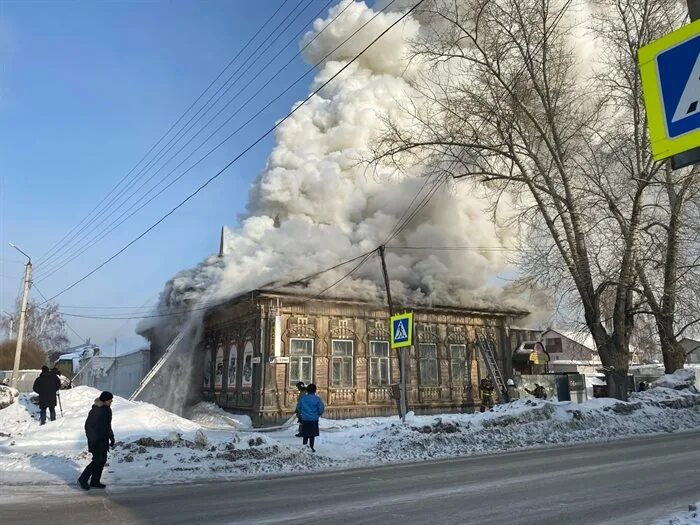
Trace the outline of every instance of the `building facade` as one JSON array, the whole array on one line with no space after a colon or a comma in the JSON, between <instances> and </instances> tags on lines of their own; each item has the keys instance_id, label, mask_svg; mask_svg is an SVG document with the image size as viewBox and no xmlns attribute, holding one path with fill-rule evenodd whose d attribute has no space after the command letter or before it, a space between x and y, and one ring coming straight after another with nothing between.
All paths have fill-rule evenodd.
<instances>
[{"instance_id":1,"label":"building facade","mask_svg":"<svg viewBox=\"0 0 700 525\"><path fill-rule=\"evenodd\" d=\"M390 350L387 308L376 304L354 300L312 298L290 293L254 291L209 311L204 319L204 336L195 351L203 353L204 369L202 384L203 397L233 411L249 414L257 424L283 421L293 414L297 399L296 382L316 383L319 394L326 404L326 417L339 418L394 415L397 403L392 399L390 384L399 382L399 361L396 351ZM406 364L408 409L420 413L471 411L479 403L478 380L486 374L480 354L474 343L477 333L486 333L495 345L497 361L504 371L510 370L512 352L508 327L512 321L525 316L527 312L511 308L490 308L424 307L397 309L414 312L414 343Z\"/></svg>"},{"instance_id":2,"label":"building facade","mask_svg":"<svg viewBox=\"0 0 700 525\"><path fill-rule=\"evenodd\" d=\"M107 390L120 397L129 398L138 386L150 369L150 349L142 349L137 351L113 357L102 355L93 356L83 365L80 371L73 379L73 385L85 385L101 390Z\"/></svg>"}]
</instances>

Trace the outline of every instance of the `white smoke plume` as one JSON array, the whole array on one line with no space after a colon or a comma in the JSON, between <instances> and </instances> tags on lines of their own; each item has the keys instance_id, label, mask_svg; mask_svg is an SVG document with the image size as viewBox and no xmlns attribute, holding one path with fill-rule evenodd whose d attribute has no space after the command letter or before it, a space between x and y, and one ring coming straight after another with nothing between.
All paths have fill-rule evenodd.
<instances>
[{"instance_id":1,"label":"white smoke plume","mask_svg":"<svg viewBox=\"0 0 700 525\"><path fill-rule=\"evenodd\" d=\"M277 129L275 146L264 169L251 187L246 215L239 228L226 230L224 258L213 256L169 281L161 295L160 312L224 299L268 284L294 280L376 248L386 240L422 187L424 196L434 182L426 182L425 173L399 173L384 167L371 171L357 161L366 156L371 138L383 128L382 114L397 114L398 104L412 95L406 77L415 73L406 61L409 42L420 32L420 22L408 17L377 42L371 49ZM498 296L498 292L487 288L488 279L508 268L506 250L441 251L404 251L387 249L387 262L393 294L398 302L475 305ZM515 242L510 233L495 226L486 210L489 203L466 184L442 185L427 205L390 244L396 246L509 247ZM305 50L305 59L312 64L327 54L376 13L366 3L343 0L303 38L306 43L351 2L351 6ZM341 68L380 33L404 13L387 11L379 16L319 68L311 90L316 88ZM351 277L326 295L384 301L379 261L374 256ZM321 275L310 284L307 293L317 293L338 280L352 268L352 264Z\"/></svg>"}]
</instances>

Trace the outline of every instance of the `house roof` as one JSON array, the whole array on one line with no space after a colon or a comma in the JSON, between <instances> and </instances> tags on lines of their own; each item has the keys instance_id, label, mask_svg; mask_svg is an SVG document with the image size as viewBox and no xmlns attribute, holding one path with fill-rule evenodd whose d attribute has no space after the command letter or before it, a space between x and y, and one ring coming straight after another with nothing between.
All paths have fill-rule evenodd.
<instances>
[{"instance_id":1,"label":"house roof","mask_svg":"<svg viewBox=\"0 0 700 525\"><path fill-rule=\"evenodd\" d=\"M359 299L331 297L320 297L310 294L296 292L258 289L233 297L228 301L211 308L210 312L247 300L252 300L256 298L280 298L293 301L303 302L312 301L373 306L377 308L386 308L385 304L374 301ZM519 318L527 316L530 312L524 309L505 305L450 305L428 304L395 304L395 310L408 310L413 309L423 311L466 314L464 313L502 317L510 316Z\"/></svg>"},{"instance_id":2,"label":"house roof","mask_svg":"<svg viewBox=\"0 0 700 525\"><path fill-rule=\"evenodd\" d=\"M544 340L548 334L553 333L561 336L577 344L585 347L592 351L594 351L596 347L593 337L590 333L552 329L550 329L545 331L542 336Z\"/></svg>"}]
</instances>

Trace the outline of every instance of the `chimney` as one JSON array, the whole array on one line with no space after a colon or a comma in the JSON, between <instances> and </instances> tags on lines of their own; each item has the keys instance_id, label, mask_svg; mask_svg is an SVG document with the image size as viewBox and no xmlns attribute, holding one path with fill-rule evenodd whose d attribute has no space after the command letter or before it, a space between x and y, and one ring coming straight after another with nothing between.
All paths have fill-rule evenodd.
<instances>
[{"instance_id":1,"label":"chimney","mask_svg":"<svg viewBox=\"0 0 700 525\"><path fill-rule=\"evenodd\" d=\"M220 245L219 250L218 257L221 258L224 256L224 226L221 227L220 240Z\"/></svg>"}]
</instances>

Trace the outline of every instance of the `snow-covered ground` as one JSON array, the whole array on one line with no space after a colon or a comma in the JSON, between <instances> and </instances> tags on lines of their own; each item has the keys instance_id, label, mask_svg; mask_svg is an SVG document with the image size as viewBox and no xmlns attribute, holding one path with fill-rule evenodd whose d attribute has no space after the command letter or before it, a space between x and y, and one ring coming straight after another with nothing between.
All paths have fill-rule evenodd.
<instances>
[{"instance_id":1,"label":"snow-covered ground","mask_svg":"<svg viewBox=\"0 0 700 525\"><path fill-rule=\"evenodd\" d=\"M482 414L454 414L438 416L409 416L405 425L396 417L343 420L320 420L321 436L317 439L315 455L295 437L296 425L272 432L260 433L250 428L250 419L229 414L210 404L196 405L185 419L148 404L115 398L113 405L113 426L118 443L111 453L104 477L105 483L140 484L223 478L235 478L280 473L347 468L403 461L410 461L478 454L490 454L527 448L616 439L637 435L700 429L700 394L690 386L692 379L680 372L674 376L662 378L661 386L633 395L628 403L609 399L595 399L583 404L523 399ZM38 408L27 395L21 395L16 403L0 411L0 483L73 483L89 460L83 429L84 420L98 391L86 386L60 392L64 415L40 428L38 421Z\"/></svg>"},{"instance_id":2,"label":"snow-covered ground","mask_svg":"<svg viewBox=\"0 0 700 525\"><path fill-rule=\"evenodd\" d=\"M675 514L658 521L653 525L700 525L700 502L690 505L688 511Z\"/></svg>"}]
</instances>

